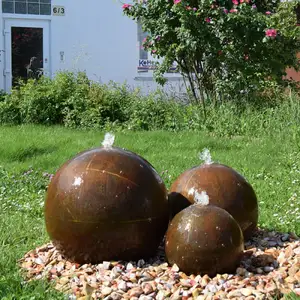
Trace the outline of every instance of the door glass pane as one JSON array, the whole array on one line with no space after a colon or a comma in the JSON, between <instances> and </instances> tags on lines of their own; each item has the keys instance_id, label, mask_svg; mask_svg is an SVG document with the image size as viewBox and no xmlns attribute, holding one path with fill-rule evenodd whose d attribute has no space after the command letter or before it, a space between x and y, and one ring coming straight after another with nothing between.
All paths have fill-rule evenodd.
<instances>
[{"instance_id":1,"label":"door glass pane","mask_svg":"<svg viewBox=\"0 0 300 300\"><path fill-rule=\"evenodd\" d=\"M16 27L11 27L12 58L12 85L15 87L20 79L25 81L30 78L38 79L42 75L43 65L43 28Z\"/></svg>"}]
</instances>

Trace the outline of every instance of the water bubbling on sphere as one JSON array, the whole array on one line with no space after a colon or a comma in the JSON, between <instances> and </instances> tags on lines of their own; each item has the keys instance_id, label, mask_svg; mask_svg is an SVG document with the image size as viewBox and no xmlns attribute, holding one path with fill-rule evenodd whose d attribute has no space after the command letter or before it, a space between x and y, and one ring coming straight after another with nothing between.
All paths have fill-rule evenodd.
<instances>
[{"instance_id":1,"label":"water bubbling on sphere","mask_svg":"<svg viewBox=\"0 0 300 300\"><path fill-rule=\"evenodd\" d=\"M115 139L115 135L111 133L106 133L103 141L102 144L104 148L111 148L113 146Z\"/></svg>"},{"instance_id":2,"label":"water bubbling on sphere","mask_svg":"<svg viewBox=\"0 0 300 300\"><path fill-rule=\"evenodd\" d=\"M194 202L200 204L204 205L208 205L209 203L209 198L206 192L207 191L201 191L200 193L193 187L189 190L188 195L194 196Z\"/></svg>"},{"instance_id":3,"label":"water bubbling on sphere","mask_svg":"<svg viewBox=\"0 0 300 300\"><path fill-rule=\"evenodd\" d=\"M210 152L208 148L204 148L202 152L199 155L200 160L204 161L204 164L211 164L213 163L212 158Z\"/></svg>"}]
</instances>

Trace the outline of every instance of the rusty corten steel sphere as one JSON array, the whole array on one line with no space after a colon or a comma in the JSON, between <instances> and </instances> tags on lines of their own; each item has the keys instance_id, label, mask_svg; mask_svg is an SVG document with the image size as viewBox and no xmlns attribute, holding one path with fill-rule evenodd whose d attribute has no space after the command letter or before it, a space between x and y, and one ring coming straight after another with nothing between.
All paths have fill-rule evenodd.
<instances>
[{"instance_id":1,"label":"rusty corten steel sphere","mask_svg":"<svg viewBox=\"0 0 300 300\"><path fill-rule=\"evenodd\" d=\"M193 203L198 202L197 199L201 193L206 192L208 203L223 208L233 216L239 224L243 232L245 240L249 238L257 226L258 218L258 205L256 195L252 187L245 179L242 175L230 167L222 164L214 163L209 164L205 164L191 168L182 173L173 183L169 191L169 202L171 218L183 209ZM202 201L200 196L200 203Z\"/></svg>"},{"instance_id":2,"label":"rusty corten steel sphere","mask_svg":"<svg viewBox=\"0 0 300 300\"><path fill-rule=\"evenodd\" d=\"M244 244L243 235L240 227L234 218L227 212L223 209L212 205L205 206L198 204L194 204L180 211L172 220L167 231L165 243L165 250L167 259L170 264L177 264L180 270L186 273L203 275L207 274L212 277L217 274L233 272L239 264L244 250Z\"/></svg>"},{"instance_id":3,"label":"rusty corten steel sphere","mask_svg":"<svg viewBox=\"0 0 300 300\"><path fill-rule=\"evenodd\" d=\"M143 158L132 152L115 147L100 147L82 152L61 166L52 179L48 189L45 204L45 217L46 229L53 243L66 258L81 263L89 262L94 263L106 260L134 260L154 255L167 229L168 223L168 210L167 191L163 182L151 164Z\"/></svg>"}]
</instances>

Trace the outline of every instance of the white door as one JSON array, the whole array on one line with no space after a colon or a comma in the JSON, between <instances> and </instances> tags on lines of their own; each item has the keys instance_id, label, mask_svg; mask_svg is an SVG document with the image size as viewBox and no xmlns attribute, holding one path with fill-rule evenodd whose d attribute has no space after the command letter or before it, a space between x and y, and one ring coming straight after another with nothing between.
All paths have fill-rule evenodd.
<instances>
[{"instance_id":1,"label":"white door","mask_svg":"<svg viewBox=\"0 0 300 300\"><path fill-rule=\"evenodd\" d=\"M5 47L4 78L6 92L10 92L13 85L14 80L18 78L28 78L29 74L33 74L29 66L33 65L32 60L39 64L39 72L42 72L46 76L50 76L50 45L49 41L50 37L49 33L50 21L42 20L7 19L4 23Z\"/></svg>"}]
</instances>

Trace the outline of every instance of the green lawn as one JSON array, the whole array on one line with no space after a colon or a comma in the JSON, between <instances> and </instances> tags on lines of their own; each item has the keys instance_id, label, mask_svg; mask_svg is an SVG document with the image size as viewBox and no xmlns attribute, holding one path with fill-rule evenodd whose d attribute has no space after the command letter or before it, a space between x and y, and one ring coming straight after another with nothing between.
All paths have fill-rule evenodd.
<instances>
[{"instance_id":1,"label":"green lawn","mask_svg":"<svg viewBox=\"0 0 300 300\"><path fill-rule=\"evenodd\" d=\"M16 263L27 251L48 241L44 226L43 213L43 202L45 194L45 187L49 179L46 173L54 173L61 164L83 150L101 145L105 132L93 131L82 131L56 127L22 126L24 127L0 127L0 299L64 299L64 297L55 292L42 282L27 284L22 282ZM267 134L258 138L241 137L227 138L212 137L195 132L180 133L160 132L126 132L116 132L115 145L126 148L139 154L151 162L164 179L167 186L182 172L188 168L200 163L199 154L205 147L210 150L213 160L229 165L242 173L253 186L259 199L260 216L259 221L260 226L280 231L300 233L300 156L298 144L294 143L294 139L287 133L280 134L277 138L271 137Z\"/></svg>"}]
</instances>

